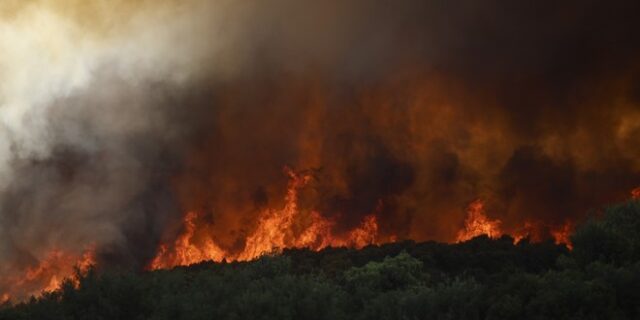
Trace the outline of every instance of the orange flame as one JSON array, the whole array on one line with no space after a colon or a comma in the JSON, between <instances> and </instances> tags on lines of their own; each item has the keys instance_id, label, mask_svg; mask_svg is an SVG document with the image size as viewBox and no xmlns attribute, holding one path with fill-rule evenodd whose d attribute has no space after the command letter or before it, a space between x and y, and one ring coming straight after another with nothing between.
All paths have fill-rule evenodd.
<instances>
[{"instance_id":1,"label":"orange flame","mask_svg":"<svg viewBox=\"0 0 640 320\"><path fill-rule=\"evenodd\" d=\"M33 295L37 295L43 292L50 292L59 289L64 279L69 278L73 281L77 281L77 279L72 279L74 268L78 268L79 272L86 272L90 266L95 264L95 254L93 249L85 251L80 257L57 249L53 249L37 265L27 268L23 274L10 276L5 278L0 278L0 282L7 291L0 294L0 303L6 302L13 298L21 299ZM77 286L77 282L73 283Z\"/></svg>"},{"instance_id":2,"label":"orange flame","mask_svg":"<svg viewBox=\"0 0 640 320\"><path fill-rule=\"evenodd\" d=\"M316 251L329 246L344 246L360 248L370 244L377 243L378 233L378 223L375 213L365 217L360 226L341 236L333 234L332 228L336 223L324 217L317 211L304 212L298 208L298 194L301 188L305 187L312 179L311 175L303 173L297 173L286 167L285 171L289 177L289 182L285 198L285 206L280 209L265 209L259 216L257 226L246 239L244 249L239 252L233 252L227 251L218 246L206 228L197 229L196 222L199 215L195 212L188 212L184 219L184 231L170 247L161 243L157 254L149 266L150 269L168 268L180 265L187 265L209 260L218 261L226 260L245 261L254 259L264 254L280 251L285 248L308 248ZM379 202L377 210L381 209L383 203Z\"/></svg>"},{"instance_id":3,"label":"orange flame","mask_svg":"<svg viewBox=\"0 0 640 320\"><path fill-rule=\"evenodd\" d=\"M377 220L375 215L368 215L364 220L361 226L351 231L346 244L343 245L357 248L361 248L373 243L375 243L375 238L378 233L378 227Z\"/></svg>"},{"instance_id":4,"label":"orange flame","mask_svg":"<svg viewBox=\"0 0 640 320\"><path fill-rule=\"evenodd\" d=\"M511 233L514 239L514 244L518 243L525 238L530 238L535 236L536 234L536 228L535 224L530 221L526 221L522 227Z\"/></svg>"},{"instance_id":5,"label":"orange flame","mask_svg":"<svg viewBox=\"0 0 640 320\"><path fill-rule=\"evenodd\" d=\"M631 191L631 195L632 199L636 200L640 199L640 187L637 187Z\"/></svg>"},{"instance_id":6,"label":"orange flame","mask_svg":"<svg viewBox=\"0 0 640 320\"><path fill-rule=\"evenodd\" d=\"M224 256L224 251L219 248L211 239L207 239L201 247L195 244L196 220L198 216L195 212L188 212L184 218L185 231L176 240L174 244L174 250L169 251L166 245L161 245L158 254L151 263L150 267L153 269L166 268L175 265L185 265L207 260L221 261Z\"/></svg>"},{"instance_id":7,"label":"orange flame","mask_svg":"<svg viewBox=\"0 0 640 320\"><path fill-rule=\"evenodd\" d=\"M493 220L488 218L485 213L484 204L481 200L476 200L469 205L467 210L468 214L466 219L464 228L459 231L455 242L461 242L466 241L481 235L486 235L491 238L496 239L504 234L500 227L501 221L497 219ZM543 240L540 231L542 226L538 222L537 224L527 220L522 227L514 230L511 233L513 234L514 244L519 242L524 238L529 237L534 241L538 241ZM571 222L567 222L558 228L554 228L549 231L556 244L565 244L569 249L573 249L569 238L573 230L573 226Z\"/></svg>"},{"instance_id":8,"label":"orange flame","mask_svg":"<svg viewBox=\"0 0 640 320\"><path fill-rule=\"evenodd\" d=\"M314 232L323 232L328 230L328 222L324 221L318 214L314 218L316 223L311 225L303 232L302 237L296 237L293 233L293 226L296 218L299 214L297 201L298 197L298 191L310 181L311 175L299 175L287 168L285 169L290 178L289 185L285 199L285 207L280 210L268 210L264 211L260 218L257 229L246 239L245 248L238 258L238 260L249 260L262 254L272 252L287 247L300 247L312 245L320 234Z\"/></svg>"},{"instance_id":9,"label":"orange flame","mask_svg":"<svg viewBox=\"0 0 640 320\"><path fill-rule=\"evenodd\" d=\"M492 220L487 217L484 212L484 203L480 200L475 200L467 207L467 216L464 228L459 231L455 242L462 242L481 235L486 235L492 238L497 238L501 236L502 232L500 228L501 220Z\"/></svg>"},{"instance_id":10,"label":"orange flame","mask_svg":"<svg viewBox=\"0 0 640 320\"><path fill-rule=\"evenodd\" d=\"M570 240L570 236L573 230L573 227L571 223L567 222L561 227L559 229L551 230L551 235L552 235L554 239L556 244L565 244L570 250L574 248L573 247Z\"/></svg>"}]
</instances>

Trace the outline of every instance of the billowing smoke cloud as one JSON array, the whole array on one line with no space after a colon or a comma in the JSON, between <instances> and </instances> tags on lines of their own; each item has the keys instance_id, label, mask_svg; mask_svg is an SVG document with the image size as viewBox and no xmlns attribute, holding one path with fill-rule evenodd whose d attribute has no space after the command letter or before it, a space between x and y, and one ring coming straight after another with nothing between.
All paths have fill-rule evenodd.
<instances>
[{"instance_id":1,"label":"billowing smoke cloud","mask_svg":"<svg viewBox=\"0 0 640 320\"><path fill-rule=\"evenodd\" d=\"M39 264L57 250L76 256L89 248L96 248L102 254L101 259L137 266L151 255L168 216L179 212L170 193L169 177L177 163L181 135L189 129L173 122L170 112L181 113L182 94L211 68L222 76L230 67L206 67L215 59L225 62L218 50L224 42L213 3L192 1L181 5L172 2L154 3L59 1L19 1L0 4L3 18L0 23L0 67L1 72L0 99L0 216L0 292L16 283L15 275Z\"/></svg>"},{"instance_id":2,"label":"billowing smoke cloud","mask_svg":"<svg viewBox=\"0 0 640 320\"><path fill-rule=\"evenodd\" d=\"M0 262L5 276L33 265L56 247L77 254L94 245L101 265L143 266L153 257L159 241L169 239L181 229L180 218L187 210L205 212L213 239L226 250L241 250L262 208L282 206L287 180L282 167L313 171L313 181L302 191L301 209L314 210L337 221L336 232L346 232L358 225L365 215L377 214L382 235L399 238L452 240L465 216L464 207L478 197L487 200L489 214L502 220L506 228L516 228L529 220L546 230L585 217L588 209L625 198L632 187L640 184L640 76L637 5L628 1L609 3L593 1L556 2L465 1L292 1L190 1L26 1L2 3L0 29Z\"/></svg>"}]
</instances>

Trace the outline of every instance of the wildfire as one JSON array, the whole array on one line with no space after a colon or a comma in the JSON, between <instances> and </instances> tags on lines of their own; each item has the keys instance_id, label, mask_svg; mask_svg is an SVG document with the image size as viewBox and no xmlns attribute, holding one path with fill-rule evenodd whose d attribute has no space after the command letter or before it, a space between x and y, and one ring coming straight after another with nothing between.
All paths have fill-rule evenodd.
<instances>
[{"instance_id":1,"label":"wildfire","mask_svg":"<svg viewBox=\"0 0 640 320\"><path fill-rule=\"evenodd\" d=\"M378 226L377 221L375 215L368 215L364 220L361 227L355 229L351 231L347 239L347 243L342 243L341 244L339 240L331 245L337 246L336 244L358 248L361 248L373 243L375 243L375 238L378 233Z\"/></svg>"},{"instance_id":2,"label":"wildfire","mask_svg":"<svg viewBox=\"0 0 640 320\"><path fill-rule=\"evenodd\" d=\"M196 212L188 212L184 218L184 233L177 238L174 244L174 250L169 251L166 245L161 245L158 254L151 263L151 269L165 268L174 265L186 265L201 261L208 260L220 261L224 256L224 251L219 248L210 238L206 239L201 247L195 244L196 220L198 216Z\"/></svg>"},{"instance_id":3,"label":"wildfire","mask_svg":"<svg viewBox=\"0 0 640 320\"><path fill-rule=\"evenodd\" d=\"M455 242L462 242L481 235L486 235L492 238L497 238L501 236L502 232L500 228L501 220L491 220L485 215L484 208L484 202L481 200L475 200L467 207L467 216L464 228L459 231Z\"/></svg>"},{"instance_id":4,"label":"wildfire","mask_svg":"<svg viewBox=\"0 0 640 320\"><path fill-rule=\"evenodd\" d=\"M640 199L640 187L637 187L631 191L631 195L632 199L636 200Z\"/></svg>"},{"instance_id":5,"label":"wildfire","mask_svg":"<svg viewBox=\"0 0 640 320\"><path fill-rule=\"evenodd\" d=\"M286 167L285 171L289 178L289 182L285 198L285 206L280 209L266 209L260 214L256 228L246 238L244 248L241 252L233 252L227 251L218 246L212 236L206 228L198 228L196 222L200 216L195 212L188 212L183 219L184 230L170 247L164 244L160 245L157 255L150 264L150 269L168 268L180 265L187 265L209 260L218 261L225 260L245 261L254 259L264 254L280 251L285 248L309 248L313 250L318 250L330 246L344 246L360 248L370 244L377 243L378 233L378 222L375 213L365 217L360 226L352 230L345 235L335 235L332 230L335 223L329 219L324 217L318 211L302 211L298 206L298 192L312 180L311 175L304 173L297 173ZM376 210L380 210L383 206L381 201Z\"/></svg>"},{"instance_id":6,"label":"wildfire","mask_svg":"<svg viewBox=\"0 0 640 320\"><path fill-rule=\"evenodd\" d=\"M497 219L493 220L487 217L485 213L484 204L481 200L475 200L467 207L467 216L464 227L457 234L456 242L461 242L466 241L481 235L486 235L491 238L496 239L505 233L500 229L501 221ZM540 241L542 238L540 233L541 227L540 223L537 224L527 220L522 227L514 230L511 232L516 244L526 237L531 237L535 241ZM570 240L570 235L573 230L573 226L569 221L558 228L554 228L549 231L556 244L565 244L569 249L573 249Z\"/></svg>"},{"instance_id":7,"label":"wildfire","mask_svg":"<svg viewBox=\"0 0 640 320\"><path fill-rule=\"evenodd\" d=\"M511 233L514 239L514 243L518 243L519 242L525 238L529 238L536 235L536 228L535 224L529 221L526 221L522 227Z\"/></svg>"},{"instance_id":8,"label":"wildfire","mask_svg":"<svg viewBox=\"0 0 640 320\"><path fill-rule=\"evenodd\" d=\"M161 244L155 257L149 265L150 269L160 269L183 265L187 265L210 260L219 262L223 260L238 261L246 261L254 259L264 254L278 252L286 248L308 248L314 250L320 250L330 246L360 248L370 244L380 243L379 228L376 212L382 210L383 202L379 202L375 212L364 217L360 225L345 234L333 234L335 222L312 210L308 211L301 210L298 205L298 193L313 179L309 174L296 172L285 167L289 180L283 208L277 209L267 208L260 213L256 227L246 238L243 249L238 252L224 249L217 244L214 237L198 212L192 211L186 213L183 220L183 231L173 243ZM501 228L502 220L487 218L484 201L476 200L469 204L464 226L457 234L456 242L462 242L481 235L486 235L491 238L497 238L505 234ZM528 236L540 240L539 225L526 221L523 227L514 231L514 244ZM563 243L572 249L569 237L572 230L572 224L568 222L560 227L549 231L557 244ZM393 236L386 241L395 241Z\"/></svg>"},{"instance_id":9,"label":"wildfire","mask_svg":"<svg viewBox=\"0 0 640 320\"><path fill-rule=\"evenodd\" d=\"M299 247L312 246L318 237L322 237L329 227L328 222L324 221L319 215L312 216L312 224L303 231L302 236L295 237L293 226L296 218L299 214L297 201L299 190L307 184L311 180L311 175L297 174L285 167L285 169L290 179L289 185L285 199L285 207L280 210L267 210L263 212L255 232L247 238L244 251L239 255L238 260L249 260L262 254L272 252L285 247Z\"/></svg>"},{"instance_id":10,"label":"wildfire","mask_svg":"<svg viewBox=\"0 0 640 320\"><path fill-rule=\"evenodd\" d=\"M68 278L77 281L77 279L72 279L74 268L78 268L79 272L84 272L88 270L90 266L95 264L95 255L93 249L87 250L79 257L61 250L54 249L47 254L38 264L27 268L25 272L18 275L14 275L4 278L0 278L0 283L7 290L0 295L0 303L5 302L14 297L18 299L32 295L37 295L43 292L50 292L59 289L64 279Z\"/></svg>"},{"instance_id":11,"label":"wildfire","mask_svg":"<svg viewBox=\"0 0 640 320\"><path fill-rule=\"evenodd\" d=\"M554 239L556 244L565 244L569 249L573 249L570 239L571 232L573 231L573 227L572 224L567 222L561 228L553 230L551 230L551 235L552 235Z\"/></svg>"}]
</instances>

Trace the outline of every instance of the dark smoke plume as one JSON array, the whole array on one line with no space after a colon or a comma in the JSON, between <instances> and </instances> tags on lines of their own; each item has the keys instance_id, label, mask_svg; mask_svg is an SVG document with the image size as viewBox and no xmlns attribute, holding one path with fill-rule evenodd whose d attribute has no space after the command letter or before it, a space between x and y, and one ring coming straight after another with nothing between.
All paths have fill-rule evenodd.
<instances>
[{"instance_id":1,"label":"dark smoke plume","mask_svg":"<svg viewBox=\"0 0 640 320\"><path fill-rule=\"evenodd\" d=\"M176 237L185 211L204 211L213 237L225 250L240 250L261 209L282 206L287 180L282 167L313 171L313 181L301 191L301 207L337 220L336 232L349 232L368 214L377 214L382 234L403 239L452 241L465 218L465 206L478 197L487 201L489 214L502 220L506 228L517 228L527 221L539 223L542 232L585 218L589 210L628 197L627 193L640 182L640 42L638 38L640 5L633 1L292 1L195 1L123 2L34 1L27 4L7 4L0 25L0 78L0 227L0 293L4 279L42 260L54 247L78 254L88 245L95 246L99 265L142 268L154 257L158 243Z\"/></svg>"}]
</instances>

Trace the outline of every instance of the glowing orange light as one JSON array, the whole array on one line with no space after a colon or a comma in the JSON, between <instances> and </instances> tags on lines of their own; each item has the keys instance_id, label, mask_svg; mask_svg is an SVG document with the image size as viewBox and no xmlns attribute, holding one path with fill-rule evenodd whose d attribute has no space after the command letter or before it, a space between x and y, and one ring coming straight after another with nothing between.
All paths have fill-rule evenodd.
<instances>
[{"instance_id":1,"label":"glowing orange light","mask_svg":"<svg viewBox=\"0 0 640 320\"><path fill-rule=\"evenodd\" d=\"M573 229L572 225L569 223L564 223L566 224L562 225L559 229L551 230L551 235L552 235L554 239L556 244L565 244L569 249L573 249L573 247L570 240L570 236Z\"/></svg>"},{"instance_id":2,"label":"glowing orange light","mask_svg":"<svg viewBox=\"0 0 640 320\"><path fill-rule=\"evenodd\" d=\"M279 251L285 248L308 248L316 251L329 246L344 246L360 248L370 244L377 243L378 231L378 224L375 213L365 216L360 226L356 227L345 235L333 235L332 228L336 223L324 217L317 211L302 212L298 206L298 192L310 182L312 177L308 174L295 172L288 168L284 169L289 178L289 182L285 197L284 207L280 209L265 209L259 216L256 228L247 236L243 250L239 252L232 252L223 250L205 229L198 242L195 235L199 232L196 222L199 214L192 212L187 213L183 221L184 231L171 245L161 244L155 257L149 266L150 269L168 268L180 265L187 265L209 260L220 261L224 259L239 261L245 261L254 259L262 255ZM382 207L381 201L376 210Z\"/></svg>"},{"instance_id":3,"label":"glowing orange light","mask_svg":"<svg viewBox=\"0 0 640 320\"><path fill-rule=\"evenodd\" d=\"M74 268L78 268L79 272L86 272L90 266L95 264L95 254L93 249L86 250L80 257L57 249L53 249L36 265L30 267L22 274L11 275L1 280L8 290L0 295L0 302L5 302L14 297L19 299L44 292L54 291L59 289L64 279L69 278L77 285L77 279L73 279Z\"/></svg>"},{"instance_id":4,"label":"glowing orange light","mask_svg":"<svg viewBox=\"0 0 640 320\"><path fill-rule=\"evenodd\" d=\"M634 200L640 199L640 187L636 187L638 188L633 189L631 192L632 199L636 199Z\"/></svg>"},{"instance_id":5,"label":"glowing orange light","mask_svg":"<svg viewBox=\"0 0 640 320\"><path fill-rule=\"evenodd\" d=\"M501 220L491 220L485 215L484 208L484 203L480 200L475 200L468 206L466 219L464 228L459 231L456 240L458 242L465 241L481 235L486 235L492 238L499 238L502 234L500 228Z\"/></svg>"}]
</instances>

